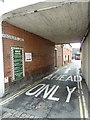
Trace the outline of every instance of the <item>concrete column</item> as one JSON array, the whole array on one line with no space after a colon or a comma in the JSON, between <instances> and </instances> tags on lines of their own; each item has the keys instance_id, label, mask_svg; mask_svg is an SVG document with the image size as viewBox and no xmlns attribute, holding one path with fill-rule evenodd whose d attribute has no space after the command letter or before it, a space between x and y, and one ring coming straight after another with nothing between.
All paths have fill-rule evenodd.
<instances>
[{"instance_id":1,"label":"concrete column","mask_svg":"<svg viewBox=\"0 0 90 120\"><path fill-rule=\"evenodd\" d=\"M90 34L89 32L88 41L88 86L90 92Z\"/></svg>"},{"instance_id":2,"label":"concrete column","mask_svg":"<svg viewBox=\"0 0 90 120\"><path fill-rule=\"evenodd\" d=\"M5 92L4 79L4 71L3 58L3 48L2 35L2 22L0 20L0 97L4 97L3 96Z\"/></svg>"}]
</instances>

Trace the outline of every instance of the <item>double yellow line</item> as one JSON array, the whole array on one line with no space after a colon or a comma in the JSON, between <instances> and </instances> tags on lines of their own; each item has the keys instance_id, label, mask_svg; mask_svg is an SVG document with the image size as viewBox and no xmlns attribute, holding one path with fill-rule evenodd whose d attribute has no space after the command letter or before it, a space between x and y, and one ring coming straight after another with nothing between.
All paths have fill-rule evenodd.
<instances>
[{"instance_id":1,"label":"double yellow line","mask_svg":"<svg viewBox=\"0 0 90 120\"><path fill-rule=\"evenodd\" d=\"M38 84L43 81L45 80L40 80L34 83L35 84L30 85L16 93L2 101L2 98L0 102L0 107L5 104L11 101L19 96L24 93L28 90L32 88L34 86Z\"/></svg>"},{"instance_id":2,"label":"double yellow line","mask_svg":"<svg viewBox=\"0 0 90 120\"><path fill-rule=\"evenodd\" d=\"M89 118L88 110L86 104L84 95L83 91L82 84L81 82L76 83L78 84L78 89L79 97L79 101L80 113L80 117L83 118Z\"/></svg>"}]
</instances>

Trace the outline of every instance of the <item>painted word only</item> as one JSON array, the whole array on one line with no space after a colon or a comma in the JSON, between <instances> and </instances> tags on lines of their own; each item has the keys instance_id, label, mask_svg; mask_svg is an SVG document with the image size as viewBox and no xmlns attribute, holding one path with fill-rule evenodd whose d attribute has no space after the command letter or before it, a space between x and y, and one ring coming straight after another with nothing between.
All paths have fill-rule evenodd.
<instances>
[{"instance_id":1,"label":"painted word only","mask_svg":"<svg viewBox=\"0 0 90 120\"><path fill-rule=\"evenodd\" d=\"M25 94L29 96L35 95L35 97L38 97L44 90L43 98L45 99L46 98L50 100L57 101L59 101L59 98L55 97L54 96L56 92L59 88L59 86L55 85L54 85L50 88L49 89L49 85L43 84L39 84L37 85L29 90L29 92L28 90ZM71 97L72 93L75 91L76 87L72 88L72 90L67 86L66 86L68 93L66 100L66 102L69 102Z\"/></svg>"}]
</instances>

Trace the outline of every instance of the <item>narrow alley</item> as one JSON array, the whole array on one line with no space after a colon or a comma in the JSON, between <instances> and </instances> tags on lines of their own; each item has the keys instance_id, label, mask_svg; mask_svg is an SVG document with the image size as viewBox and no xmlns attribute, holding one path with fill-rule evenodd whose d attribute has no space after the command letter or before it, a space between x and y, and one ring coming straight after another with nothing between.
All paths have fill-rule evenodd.
<instances>
[{"instance_id":1,"label":"narrow alley","mask_svg":"<svg viewBox=\"0 0 90 120\"><path fill-rule=\"evenodd\" d=\"M36 118L34 117L39 118L88 118L88 108L87 103L86 101L88 96L87 96L83 94L83 90L85 91L86 89L84 81L80 78L78 77L80 72L80 60L74 60L72 63L67 65L62 68L57 69L57 70L48 76L43 78L40 82L35 85L34 85L22 94L17 97L13 98L13 100L8 99L5 104L3 100L3 103L2 101L3 109L3 118ZM68 88L71 93L70 100L69 97ZM82 85L83 83L84 87L82 89ZM76 77L73 76L77 76L77 81L76 78Z\"/></svg>"},{"instance_id":2,"label":"narrow alley","mask_svg":"<svg viewBox=\"0 0 90 120\"><path fill-rule=\"evenodd\" d=\"M90 0L31 0L22 0L22 2L17 0L0 0L0 53L0 119L6 118L6 120L12 118L18 119L19 118L25 119L26 118L45 118L45 120L49 118L53 119L57 118L60 119L71 118L86 119L90 118L90 53Z\"/></svg>"}]
</instances>

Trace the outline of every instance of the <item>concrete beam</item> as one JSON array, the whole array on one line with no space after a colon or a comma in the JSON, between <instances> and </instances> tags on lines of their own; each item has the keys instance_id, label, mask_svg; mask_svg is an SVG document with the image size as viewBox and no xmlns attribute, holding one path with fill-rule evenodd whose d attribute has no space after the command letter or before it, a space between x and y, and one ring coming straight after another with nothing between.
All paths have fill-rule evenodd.
<instances>
[{"instance_id":1,"label":"concrete beam","mask_svg":"<svg viewBox=\"0 0 90 120\"><path fill-rule=\"evenodd\" d=\"M56 2L58 3L50 2L43 2L36 4L32 6L27 6L23 8L17 9L8 13L4 14L3 16L3 20L9 23L25 30L40 36L51 41L56 43L57 44L64 43L81 42L81 40L87 29L88 25L88 3L86 2L71 2L63 3Z\"/></svg>"}]
</instances>

